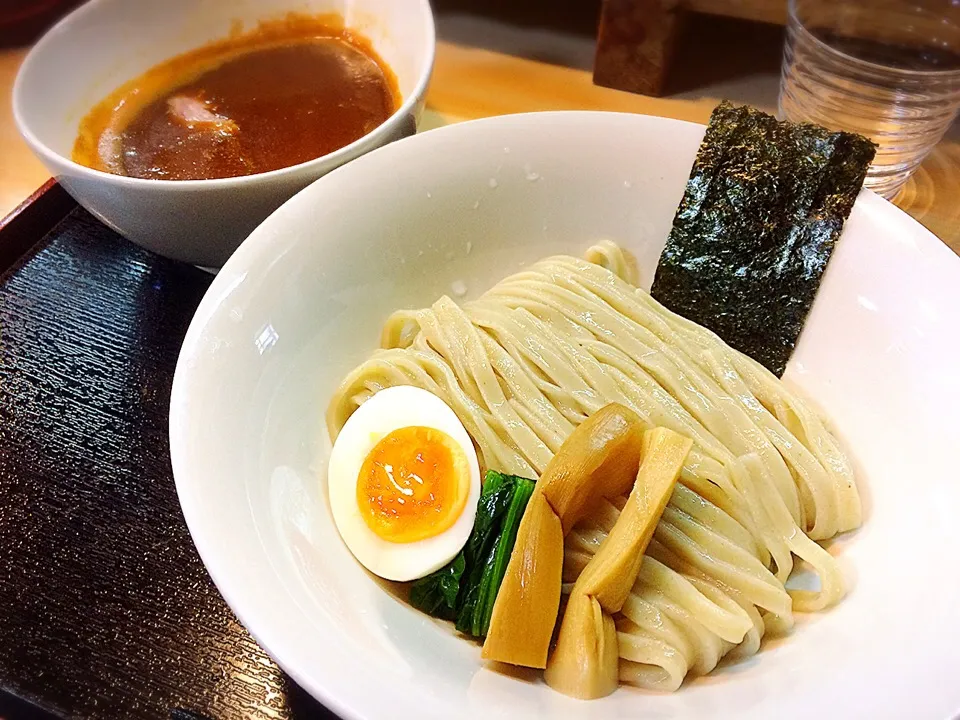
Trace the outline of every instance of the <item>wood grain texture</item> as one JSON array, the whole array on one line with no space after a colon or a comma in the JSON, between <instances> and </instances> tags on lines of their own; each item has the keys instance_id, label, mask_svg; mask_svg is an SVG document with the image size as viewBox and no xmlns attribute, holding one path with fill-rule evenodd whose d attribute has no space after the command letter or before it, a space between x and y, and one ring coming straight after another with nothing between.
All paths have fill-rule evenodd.
<instances>
[{"instance_id":1,"label":"wood grain texture","mask_svg":"<svg viewBox=\"0 0 960 720\"><path fill-rule=\"evenodd\" d=\"M905 210L943 240L960 255L960 127L955 126L956 130L939 143L925 160L893 201L899 207Z\"/></svg>"},{"instance_id":2,"label":"wood grain texture","mask_svg":"<svg viewBox=\"0 0 960 720\"><path fill-rule=\"evenodd\" d=\"M331 717L290 682L236 620L213 585L194 549L179 508L169 461L167 414L173 372L183 333L211 277L197 270L152 256L121 239L79 209L54 229L45 245L2 278L0 289L0 549L0 689L47 709L57 718L170 718L195 713L215 720Z\"/></svg>"},{"instance_id":3,"label":"wood grain texture","mask_svg":"<svg viewBox=\"0 0 960 720\"><path fill-rule=\"evenodd\" d=\"M656 98L618 91L594 85L591 73L478 49L439 43L437 59L427 98L428 107L453 122L505 114L551 110L601 110L650 114L705 123L716 101L708 96L698 99Z\"/></svg>"},{"instance_id":4,"label":"wood grain texture","mask_svg":"<svg viewBox=\"0 0 960 720\"><path fill-rule=\"evenodd\" d=\"M20 136L14 121L12 106L12 88L16 74L26 53L24 48L0 48L0 216L5 215L12 210L35 189L48 179L49 174L40 162L35 157Z\"/></svg>"}]
</instances>

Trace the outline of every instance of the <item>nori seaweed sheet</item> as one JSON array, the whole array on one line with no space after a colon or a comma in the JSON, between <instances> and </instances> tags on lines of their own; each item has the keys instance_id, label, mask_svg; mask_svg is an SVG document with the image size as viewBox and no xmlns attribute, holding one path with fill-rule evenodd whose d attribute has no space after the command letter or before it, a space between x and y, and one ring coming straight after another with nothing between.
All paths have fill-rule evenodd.
<instances>
[{"instance_id":1,"label":"nori seaweed sheet","mask_svg":"<svg viewBox=\"0 0 960 720\"><path fill-rule=\"evenodd\" d=\"M814 300L825 268L875 153L875 146L863 136L827 130L813 125L781 122L759 110L722 103L714 110L658 266L651 293L662 304L681 315L716 332L726 343L759 361L778 376L783 373Z\"/></svg>"}]
</instances>

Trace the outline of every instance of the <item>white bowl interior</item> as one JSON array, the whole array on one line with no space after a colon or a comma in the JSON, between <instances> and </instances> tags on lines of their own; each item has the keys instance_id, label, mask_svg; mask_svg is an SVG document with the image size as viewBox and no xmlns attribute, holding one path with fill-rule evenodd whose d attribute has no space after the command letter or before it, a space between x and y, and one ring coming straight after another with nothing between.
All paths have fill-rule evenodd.
<instances>
[{"instance_id":1,"label":"white bowl interior","mask_svg":"<svg viewBox=\"0 0 960 720\"><path fill-rule=\"evenodd\" d=\"M80 122L90 109L113 90L164 60L228 35L239 24L250 30L259 20L281 17L290 12L317 14L332 12L342 15L347 25L364 33L395 73L404 99L412 95L433 50L423 18L424 0L244 0L229 2L216 0L91 0L44 37L25 65L19 81L18 108L23 124L39 141L58 154L69 159Z\"/></svg>"},{"instance_id":2,"label":"white bowl interior","mask_svg":"<svg viewBox=\"0 0 960 720\"><path fill-rule=\"evenodd\" d=\"M834 611L803 619L790 639L667 696L624 689L601 701L584 704L559 695L527 676L509 677L481 664L478 647L407 606L360 568L339 539L326 503L324 465L329 446L323 420L327 401L343 374L375 348L381 323L394 308L424 306L462 280L472 297L524 264L556 252L581 253L594 239L613 238L634 251L649 285L704 128L658 118L596 113L555 113L505 117L437 130L384 148L331 173L286 203L245 242L216 278L189 331L178 366L171 407L171 456L184 513L201 555L224 596L253 634L292 676L345 717L596 718L947 717L960 708L958 652L960 580L929 556L960 548L960 484L945 451L957 427L949 410L960 402L960 381L953 365L960 349L960 261L916 223L871 193L860 196L787 376L823 406L854 450L868 504L866 528L837 544L854 589Z\"/></svg>"}]
</instances>

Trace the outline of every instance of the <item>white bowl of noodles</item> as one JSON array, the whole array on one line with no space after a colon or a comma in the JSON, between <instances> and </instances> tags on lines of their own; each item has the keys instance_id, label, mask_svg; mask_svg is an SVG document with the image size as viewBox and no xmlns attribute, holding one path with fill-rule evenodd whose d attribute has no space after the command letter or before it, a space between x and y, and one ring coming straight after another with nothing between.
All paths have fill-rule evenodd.
<instances>
[{"instance_id":1,"label":"white bowl of noodles","mask_svg":"<svg viewBox=\"0 0 960 720\"><path fill-rule=\"evenodd\" d=\"M960 488L952 459L960 385L954 364L960 350L960 262L938 239L880 197L864 191L855 205L784 379L785 392L810 398L850 457L863 501L863 527L827 544L848 594L826 613L793 613L794 628L782 637L766 636L758 653L724 660L707 677L694 676L737 645L719 638L700 617L680 628L686 643L676 650L691 673L672 694L623 687L601 701L581 702L552 691L535 673L510 673L481 661L479 646L406 604L402 593L365 572L340 540L327 503L325 470L330 444L324 414L342 379L377 347L383 322L396 309L427 307L443 294L467 303L504 278L552 254L580 255L598 241L615 240L637 260L639 286L648 288L702 135L703 126L643 116L577 112L510 116L443 128L384 148L331 173L290 200L249 237L215 279L187 333L175 379L171 407L171 451L178 492L193 539L217 586L245 626L288 673L327 706L346 718L608 718L612 717L727 718L952 718L960 709L960 613L960 577L949 565L960 549ZM799 567L788 587L803 588L812 575Z\"/></svg>"}]
</instances>

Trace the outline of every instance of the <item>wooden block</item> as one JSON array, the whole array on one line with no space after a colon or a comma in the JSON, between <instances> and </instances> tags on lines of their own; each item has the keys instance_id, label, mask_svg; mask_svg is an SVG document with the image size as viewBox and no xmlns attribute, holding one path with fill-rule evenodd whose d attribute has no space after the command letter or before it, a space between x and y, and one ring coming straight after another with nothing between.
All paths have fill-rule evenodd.
<instances>
[{"instance_id":1,"label":"wooden block","mask_svg":"<svg viewBox=\"0 0 960 720\"><path fill-rule=\"evenodd\" d=\"M679 0L603 0L594 68L594 82L599 85L647 95L659 96L662 91L682 19L682 8Z\"/></svg>"}]
</instances>

